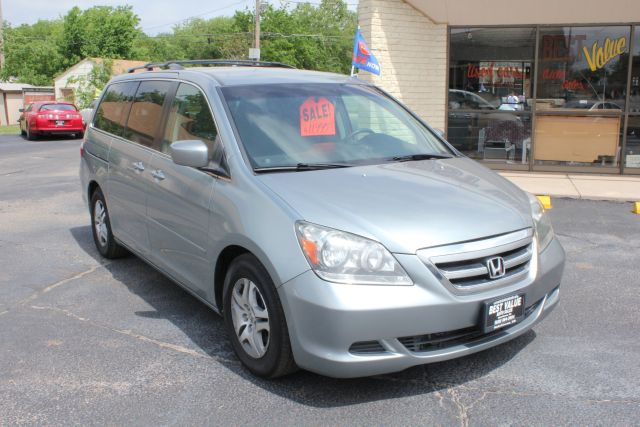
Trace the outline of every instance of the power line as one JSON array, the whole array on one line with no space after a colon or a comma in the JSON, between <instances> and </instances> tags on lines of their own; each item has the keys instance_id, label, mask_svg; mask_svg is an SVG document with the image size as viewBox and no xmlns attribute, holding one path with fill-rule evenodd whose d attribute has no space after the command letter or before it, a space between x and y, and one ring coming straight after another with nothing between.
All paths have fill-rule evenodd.
<instances>
[{"instance_id":1,"label":"power line","mask_svg":"<svg viewBox=\"0 0 640 427\"><path fill-rule=\"evenodd\" d=\"M319 4L306 0L280 0L280 4L310 4L314 6L316 6ZM345 1L342 2L348 6L358 6L358 2L354 2L350 3Z\"/></svg>"},{"instance_id":2,"label":"power line","mask_svg":"<svg viewBox=\"0 0 640 427\"><path fill-rule=\"evenodd\" d=\"M188 21L192 19L213 13L235 6L248 2L250 0L242 0L237 2L221 7L201 13L201 14L191 16L180 20L154 26L143 28L143 30L149 30L179 23Z\"/></svg>"},{"instance_id":3,"label":"power line","mask_svg":"<svg viewBox=\"0 0 640 427\"><path fill-rule=\"evenodd\" d=\"M143 35L134 37L134 40L161 39L174 39L200 37L222 38L226 37L243 36L250 36L254 34L253 32L235 32L233 33L210 33L188 34L182 35L178 34L160 35L153 36ZM290 34L275 32L261 32L261 38L274 38L278 37L285 38L307 38L330 39L351 39L352 35L334 35L312 34ZM44 38L32 36L11 35L7 37L7 41L22 40L34 40L49 41ZM78 41L71 44L79 44L83 43L82 41Z\"/></svg>"}]
</instances>

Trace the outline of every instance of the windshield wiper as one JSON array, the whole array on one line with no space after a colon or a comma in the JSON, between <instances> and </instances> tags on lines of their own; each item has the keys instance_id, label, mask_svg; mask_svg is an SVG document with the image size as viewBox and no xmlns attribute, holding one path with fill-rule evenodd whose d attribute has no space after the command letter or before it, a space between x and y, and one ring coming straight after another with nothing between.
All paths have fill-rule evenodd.
<instances>
[{"instance_id":1,"label":"windshield wiper","mask_svg":"<svg viewBox=\"0 0 640 427\"><path fill-rule=\"evenodd\" d=\"M254 172L259 173L279 172L288 171L306 171L327 169L351 167L353 165L342 163L299 163L296 165L282 166L264 167L254 168Z\"/></svg>"},{"instance_id":2,"label":"windshield wiper","mask_svg":"<svg viewBox=\"0 0 640 427\"><path fill-rule=\"evenodd\" d=\"M395 156L386 160L399 162L414 161L424 160L437 159L447 159L453 157L449 155L433 154L410 154L412 155Z\"/></svg>"}]
</instances>

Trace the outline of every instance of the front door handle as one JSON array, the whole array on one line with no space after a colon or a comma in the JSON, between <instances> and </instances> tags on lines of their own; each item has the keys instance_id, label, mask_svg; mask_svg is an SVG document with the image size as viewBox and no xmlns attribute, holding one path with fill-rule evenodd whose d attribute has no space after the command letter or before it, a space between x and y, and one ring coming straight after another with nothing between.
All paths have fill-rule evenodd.
<instances>
[{"instance_id":1,"label":"front door handle","mask_svg":"<svg viewBox=\"0 0 640 427\"><path fill-rule=\"evenodd\" d=\"M146 169L145 168L142 162L138 161L140 162L133 162L133 169L137 172L142 172Z\"/></svg>"},{"instance_id":2,"label":"front door handle","mask_svg":"<svg viewBox=\"0 0 640 427\"><path fill-rule=\"evenodd\" d=\"M159 170L155 170L151 173L153 177L154 178L160 181L165 179L166 178L163 172L164 171L157 169Z\"/></svg>"}]
</instances>

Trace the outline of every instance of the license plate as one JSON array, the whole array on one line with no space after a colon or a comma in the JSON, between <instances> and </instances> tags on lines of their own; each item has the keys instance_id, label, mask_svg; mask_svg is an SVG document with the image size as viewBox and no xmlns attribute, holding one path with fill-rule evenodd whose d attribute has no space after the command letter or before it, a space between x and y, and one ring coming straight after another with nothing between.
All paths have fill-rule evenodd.
<instances>
[{"instance_id":1,"label":"license plate","mask_svg":"<svg viewBox=\"0 0 640 427\"><path fill-rule=\"evenodd\" d=\"M56 126L61 126L65 124L65 121L63 120L56 120L55 122Z\"/></svg>"},{"instance_id":2,"label":"license plate","mask_svg":"<svg viewBox=\"0 0 640 427\"><path fill-rule=\"evenodd\" d=\"M515 294L485 303L484 305L483 326L483 332L487 333L499 329L514 325L523 319L525 310L525 298L524 294Z\"/></svg>"}]
</instances>

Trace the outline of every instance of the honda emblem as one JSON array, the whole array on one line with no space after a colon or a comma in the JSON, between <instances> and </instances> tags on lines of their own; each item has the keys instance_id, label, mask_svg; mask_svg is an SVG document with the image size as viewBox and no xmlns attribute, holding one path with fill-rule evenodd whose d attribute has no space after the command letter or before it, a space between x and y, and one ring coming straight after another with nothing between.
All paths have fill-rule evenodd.
<instances>
[{"instance_id":1,"label":"honda emblem","mask_svg":"<svg viewBox=\"0 0 640 427\"><path fill-rule=\"evenodd\" d=\"M505 265L503 257L494 257L486 260L486 265L489 275L489 279L497 279L505 275Z\"/></svg>"}]
</instances>

